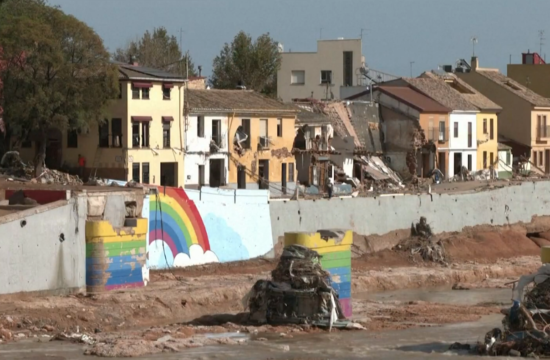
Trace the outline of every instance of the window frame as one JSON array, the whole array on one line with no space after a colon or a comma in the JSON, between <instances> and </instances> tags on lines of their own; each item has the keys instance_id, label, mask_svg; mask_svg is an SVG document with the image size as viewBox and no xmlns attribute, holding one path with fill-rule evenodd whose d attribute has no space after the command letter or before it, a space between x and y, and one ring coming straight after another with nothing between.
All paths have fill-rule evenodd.
<instances>
[{"instance_id":1,"label":"window frame","mask_svg":"<svg viewBox=\"0 0 550 360\"><path fill-rule=\"evenodd\" d=\"M120 118L112 118L111 121L111 139L112 143L111 147L116 148L122 148L123 146L123 138L122 119ZM119 129L115 129L114 123L120 123L120 127ZM116 146L116 136L120 137L118 146ZM114 131L117 130L116 132Z\"/></svg>"},{"instance_id":2,"label":"window frame","mask_svg":"<svg viewBox=\"0 0 550 360\"><path fill-rule=\"evenodd\" d=\"M458 138L459 136L459 126L458 122L454 122L453 125L453 134L454 138Z\"/></svg>"},{"instance_id":3,"label":"window frame","mask_svg":"<svg viewBox=\"0 0 550 360\"><path fill-rule=\"evenodd\" d=\"M198 117L197 115L197 137L202 138L206 137L205 136L205 120L203 115L199 115Z\"/></svg>"},{"instance_id":4,"label":"window frame","mask_svg":"<svg viewBox=\"0 0 550 360\"><path fill-rule=\"evenodd\" d=\"M163 87L162 90L163 101L164 100L171 100L171 88L167 87Z\"/></svg>"},{"instance_id":5,"label":"window frame","mask_svg":"<svg viewBox=\"0 0 550 360\"><path fill-rule=\"evenodd\" d=\"M166 121L162 123L163 144L163 148L171 148L171 123Z\"/></svg>"},{"instance_id":6,"label":"window frame","mask_svg":"<svg viewBox=\"0 0 550 360\"><path fill-rule=\"evenodd\" d=\"M109 133L110 123L108 119L104 119L106 120L101 124L98 124L98 137L99 135L98 143L98 147L103 148L109 148ZM101 130L106 130L107 131L103 131Z\"/></svg>"},{"instance_id":7,"label":"window frame","mask_svg":"<svg viewBox=\"0 0 550 360\"><path fill-rule=\"evenodd\" d=\"M305 70L291 70L291 75L290 84L293 85L305 85L306 79L306 74ZM297 81L299 80L299 76L295 76L295 73L299 73L303 75L302 77L302 81L301 82ZM293 80L296 79L296 81Z\"/></svg>"},{"instance_id":8,"label":"window frame","mask_svg":"<svg viewBox=\"0 0 550 360\"><path fill-rule=\"evenodd\" d=\"M133 84L132 87L132 98L133 100L137 100L141 99L141 93L140 88L136 87Z\"/></svg>"},{"instance_id":9,"label":"window frame","mask_svg":"<svg viewBox=\"0 0 550 360\"><path fill-rule=\"evenodd\" d=\"M142 87L144 88L141 88L141 99L144 100L150 100L150 88L146 87Z\"/></svg>"},{"instance_id":10,"label":"window frame","mask_svg":"<svg viewBox=\"0 0 550 360\"><path fill-rule=\"evenodd\" d=\"M278 118L277 121L277 137L283 137L283 123L282 118Z\"/></svg>"},{"instance_id":11,"label":"window frame","mask_svg":"<svg viewBox=\"0 0 550 360\"><path fill-rule=\"evenodd\" d=\"M334 84L332 82L333 77L332 76L332 70L321 70L320 79L320 84L325 85L330 85ZM329 77L327 80L326 75L329 75Z\"/></svg>"},{"instance_id":12,"label":"window frame","mask_svg":"<svg viewBox=\"0 0 550 360\"><path fill-rule=\"evenodd\" d=\"M78 148L78 131L75 129L68 129L67 132L67 148Z\"/></svg>"},{"instance_id":13,"label":"window frame","mask_svg":"<svg viewBox=\"0 0 550 360\"><path fill-rule=\"evenodd\" d=\"M141 173L140 174L141 169L140 164L139 162L133 162L132 165L132 181L135 181L136 183L140 183L140 179ZM136 178L136 172L137 174L137 181Z\"/></svg>"}]
</instances>

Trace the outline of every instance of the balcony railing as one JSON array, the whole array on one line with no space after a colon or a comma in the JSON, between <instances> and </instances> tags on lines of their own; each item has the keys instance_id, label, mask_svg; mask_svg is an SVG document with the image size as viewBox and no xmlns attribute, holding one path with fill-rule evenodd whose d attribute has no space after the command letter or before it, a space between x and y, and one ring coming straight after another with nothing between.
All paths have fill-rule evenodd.
<instances>
[{"instance_id":1,"label":"balcony railing","mask_svg":"<svg viewBox=\"0 0 550 360\"><path fill-rule=\"evenodd\" d=\"M537 139L543 139L550 138L550 126L541 126L537 127Z\"/></svg>"},{"instance_id":2,"label":"balcony railing","mask_svg":"<svg viewBox=\"0 0 550 360\"><path fill-rule=\"evenodd\" d=\"M433 127L428 129L428 132L427 137L429 141L438 142L443 142L447 141L447 136L448 128L437 128Z\"/></svg>"}]
</instances>

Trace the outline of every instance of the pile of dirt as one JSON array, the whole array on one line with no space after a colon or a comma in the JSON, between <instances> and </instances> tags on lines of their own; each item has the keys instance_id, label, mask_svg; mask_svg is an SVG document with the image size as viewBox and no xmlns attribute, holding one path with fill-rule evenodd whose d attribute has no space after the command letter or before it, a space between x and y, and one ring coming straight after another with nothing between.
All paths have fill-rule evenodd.
<instances>
[{"instance_id":1,"label":"pile of dirt","mask_svg":"<svg viewBox=\"0 0 550 360\"><path fill-rule=\"evenodd\" d=\"M393 250L408 253L412 261L415 262L419 256L422 261L427 261L436 263L447 266L447 256L442 242L433 236L432 230L425 217L421 217L419 222L415 225L411 224L411 234L409 238L403 240L393 248Z\"/></svg>"}]
</instances>

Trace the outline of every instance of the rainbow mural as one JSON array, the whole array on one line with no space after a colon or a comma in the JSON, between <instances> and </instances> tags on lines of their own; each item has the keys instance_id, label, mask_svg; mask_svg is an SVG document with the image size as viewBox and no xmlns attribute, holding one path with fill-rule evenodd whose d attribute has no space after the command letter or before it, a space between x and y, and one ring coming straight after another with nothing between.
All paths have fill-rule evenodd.
<instances>
[{"instance_id":1,"label":"rainbow mural","mask_svg":"<svg viewBox=\"0 0 550 360\"><path fill-rule=\"evenodd\" d=\"M180 188L158 187L158 195L152 194L149 199L149 234L148 259L158 268L182 267L213 262L218 262L218 258L211 250L207 232L200 214L193 201L189 199L184 190Z\"/></svg>"},{"instance_id":2,"label":"rainbow mural","mask_svg":"<svg viewBox=\"0 0 550 360\"><path fill-rule=\"evenodd\" d=\"M323 268L330 273L331 284L338 294L343 313L349 319L352 315L351 292L351 247L353 240L353 235L352 231L346 231L342 239L322 239L320 232L312 233L285 233L285 246L296 244L301 245L316 251L321 257L321 264Z\"/></svg>"}]
</instances>

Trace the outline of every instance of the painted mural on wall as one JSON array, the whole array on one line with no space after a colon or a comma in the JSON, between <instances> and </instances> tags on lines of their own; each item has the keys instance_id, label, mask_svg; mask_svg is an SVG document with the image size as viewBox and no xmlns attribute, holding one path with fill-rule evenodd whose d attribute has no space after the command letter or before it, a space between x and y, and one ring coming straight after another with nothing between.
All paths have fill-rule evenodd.
<instances>
[{"instance_id":1,"label":"painted mural on wall","mask_svg":"<svg viewBox=\"0 0 550 360\"><path fill-rule=\"evenodd\" d=\"M149 199L149 222L148 245L148 264L151 269L161 269L173 267L182 267L215 262L219 261L217 256L211 249L208 234L200 214L194 202L188 198L185 190L178 188L170 188L158 187L158 194L150 194Z\"/></svg>"}]
</instances>

